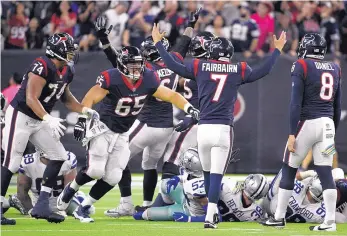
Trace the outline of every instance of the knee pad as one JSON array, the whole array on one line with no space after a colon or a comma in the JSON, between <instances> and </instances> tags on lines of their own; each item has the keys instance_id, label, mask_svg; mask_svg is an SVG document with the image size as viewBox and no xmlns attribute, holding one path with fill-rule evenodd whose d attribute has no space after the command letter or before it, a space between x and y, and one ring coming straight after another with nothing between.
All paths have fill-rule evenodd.
<instances>
[{"instance_id":1,"label":"knee pad","mask_svg":"<svg viewBox=\"0 0 347 236\"><path fill-rule=\"evenodd\" d=\"M106 171L102 168L97 166L89 166L85 173L89 176L94 179L100 179L104 176L105 172Z\"/></svg>"},{"instance_id":2,"label":"knee pad","mask_svg":"<svg viewBox=\"0 0 347 236\"><path fill-rule=\"evenodd\" d=\"M118 168L112 170L108 172L107 172L103 178L104 181L110 185L113 186L117 185L120 181L122 177L122 174L123 170Z\"/></svg>"},{"instance_id":3,"label":"knee pad","mask_svg":"<svg viewBox=\"0 0 347 236\"><path fill-rule=\"evenodd\" d=\"M288 164L284 163L282 167L282 177L280 183L280 188L288 190L293 190L294 186L294 182L297 170L297 168L290 167Z\"/></svg>"}]
</instances>

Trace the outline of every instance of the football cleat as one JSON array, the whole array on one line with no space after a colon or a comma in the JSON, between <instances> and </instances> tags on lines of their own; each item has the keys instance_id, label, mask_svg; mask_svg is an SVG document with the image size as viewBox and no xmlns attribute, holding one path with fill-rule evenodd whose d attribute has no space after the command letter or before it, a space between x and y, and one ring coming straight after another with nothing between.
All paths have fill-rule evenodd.
<instances>
[{"instance_id":1,"label":"football cleat","mask_svg":"<svg viewBox=\"0 0 347 236\"><path fill-rule=\"evenodd\" d=\"M23 215L28 215L28 212L22 204L21 202L16 195L9 195L9 202L10 206L16 209Z\"/></svg>"},{"instance_id":2,"label":"football cleat","mask_svg":"<svg viewBox=\"0 0 347 236\"><path fill-rule=\"evenodd\" d=\"M312 231L336 231L337 229L336 230L336 225L335 223L328 225L323 223L323 224L315 226L311 226L308 228Z\"/></svg>"},{"instance_id":3,"label":"football cleat","mask_svg":"<svg viewBox=\"0 0 347 236\"><path fill-rule=\"evenodd\" d=\"M91 206L89 205L84 206L80 205L73 213L73 217L74 215L75 219L79 219L81 223L90 223L94 222L94 218L93 220L89 215L89 210Z\"/></svg>"},{"instance_id":4,"label":"football cleat","mask_svg":"<svg viewBox=\"0 0 347 236\"><path fill-rule=\"evenodd\" d=\"M57 209L60 211L65 211L68 207L76 192L75 190L70 187L70 184L72 183L68 183L58 197L57 202Z\"/></svg>"},{"instance_id":5,"label":"football cleat","mask_svg":"<svg viewBox=\"0 0 347 236\"><path fill-rule=\"evenodd\" d=\"M276 228L281 229L285 227L286 223L284 219L278 220L277 220L273 217L271 216L270 218L262 222L259 222L263 225L266 226L271 226Z\"/></svg>"},{"instance_id":6,"label":"football cleat","mask_svg":"<svg viewBox=\"0 0 347 236\"><path fill-rule=\"evenodd\" d=\"M53 223L60 223L64 221L65 219L65 217L59 214L52 212L50 208L49 207L49 199L44 199L42 200L37 202L35 206L33 208L30 214L31 214L31 216L37 219L46 219L48 222Z\"/></svg>"},{"instance_id":7,"label":"football cleat","mask_svg":"<svg viewBox=\"0 0 347 236\"><path fill-rule=\"evenodd\" d=\"M217 213L213 215L213 222L205 221L204 226L204 228L216 229L218 228L217 225L219 222L219 216Z\"/></svg>"},{"instance_id":8,"label":"football cleat","mask_svg":"<svg viewBox=\"0 0 347 236\"><path fill-rule=\"evenodd\" d=\"M125 216L133 216L134 212L135 214L134 206L132 203L124 202L121 201L119 205L116 208L108 210L104 212L104 215L110 217L117 218Z\"/></svg>"},{"instance_id":9,"label":"football cleat","mask_svg":"<svg viewBox=\"0 0 347 236\"><path fill-rule=\"evenodd\" d=\"M135 212L143 212L152 206L139 206L138 204L135 208Z\"/></svg>"},{"instance_id":10,"label":"football cleat","mask_svg":"<svg viewBox=\"0 0 347 236\"><path fill-rule=\"evenodd\" d=\"M16 225L16 221L12 219L7 219L7 218L2 215L4 214L1 214L1 225Z\"/></svg>"}]
</instances>

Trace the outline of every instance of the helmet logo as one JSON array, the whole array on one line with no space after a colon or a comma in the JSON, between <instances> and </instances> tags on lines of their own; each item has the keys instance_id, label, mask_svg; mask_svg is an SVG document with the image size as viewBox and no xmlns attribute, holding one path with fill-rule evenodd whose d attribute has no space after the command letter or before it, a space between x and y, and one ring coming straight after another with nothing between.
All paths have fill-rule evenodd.
<instances>
[{"instance_id":1,"label":"helmet logo","mask_svg":"<svg viewBox=\"0 0 347 236\"><path fill-rule=\"evenodd\" d=\"M216 40L213 41L210 46L210 51L212 51L212 49L217 48L219 48L222 43L222 42L219 38L218 41Z\"/></svg>"},{"instance_id":2,"label":"helmet logo","mask_svg":"<svg viewBox=\"0 0 347 236\"><path fill-rule=\"evenodd\" d=\"M128 55L129 53L128 49L124 49L126 50L122 51L123 56L124 55Z\"/></svg>"},{"instance_id":3,"label":"helmet logo","mask_svg":"<svg viewBox=\"0 0 347 236\"><path fill-rule=\"evenodd\" d=\"M205 39L202 37L198 37L199 42L201 43L201 46L204 50L205 48Z\"/></svg>"},{"instance_id":4,"label":"helmet logo","mask_svg":"<svg viewBox=\"0 0 347 236\"><path fill-rule=\"evenodd\" d=\"M306 45L314 41L315 40L315 36L314 35L311 35L304 37L301 44L302 48L306 48Z\"/></svg>"}]
</instances>

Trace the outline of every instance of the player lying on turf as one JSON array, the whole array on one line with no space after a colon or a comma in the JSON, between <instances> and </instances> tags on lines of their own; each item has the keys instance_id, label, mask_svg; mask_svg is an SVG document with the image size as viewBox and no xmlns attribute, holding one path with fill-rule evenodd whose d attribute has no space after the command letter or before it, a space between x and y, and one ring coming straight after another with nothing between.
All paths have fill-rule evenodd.
<instances>
[{"instance_id":1,"label":"player lying on turf","mask_svg":"<svg viewBox=\"0 0 347 236\"><path fill-rule=\"evenodd\" d=\"M47 164L47 155L42 152L38 151L35 153L25 155L21 163L17 180L17 194L12 196L11 199L15 208L25 215L29 214L31 210L36 203L39 196L44 171ZM64 163L57 177L55 184L53 185L52 192L49 202L51 210L64 216L68 215L72 215L73 211L79 206L80 202L84 197L83 191L76 193L73 200L65 211L59 211L57 208L57 198L67 184L73 180L76 176L77 158L72 152L67 152L68 158ZM94 213L94 206L90 211ZM29 191L31 191L31 197L29 196Z\"/></svg>"},{"instance_id":2,"label":"player lying on turf","mask_svg":"<svg viewBox=\"0 0 347 236\"><path fill-rule=\"evenodd\" d=\"M317 174L313 171L297 172L297 178L294 185L294 190L288 204L286 214L286 221L296 223L323 223L326 212L325 206L323 202L323 190ZM268 215L274 215L277 207L279 186L282 174L282 169L272 181L269 192L263 202L263 206ZM347 221L346 215L343 214L344 209L343 205L346 200L346 193L340 194L341 198L338 200L341 200L340 204L336 203L340 207L341 213L336 211L336 221L339 223L346 223ZM334 169L332 172L334 179L337 181L344 176L340 169ZM345 192L347 189L343 187L343 181L339 181L341 182L338 188L340 192Z\"/></svg>"}]
</instances>

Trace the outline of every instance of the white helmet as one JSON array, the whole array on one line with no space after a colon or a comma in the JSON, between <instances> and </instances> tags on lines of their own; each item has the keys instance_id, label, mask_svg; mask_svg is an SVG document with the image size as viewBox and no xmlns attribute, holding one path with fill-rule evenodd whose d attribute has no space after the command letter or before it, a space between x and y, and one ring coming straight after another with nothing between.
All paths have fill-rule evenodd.
<instances>
[{"instance_id":1,"label":"white helmet","mask_svg":"<svg viewBox=\"0 0 347 236\"><path fill-rule=\"evenodd\" d=\"M308 190L310 193L313 199L318 202L322 202L323 200L323 191L320 179L318 177L314 177L308 188Z\"/></svg>"},{"instance_id":2,"label":"white helmet","mask_svg":"<svg viewBox=\"0 0 347 236\"><path fill-rule=\"evenodd\" d=\"M183 153L180 157L179 162L179 166L183 168L185 172L186 172L195 176L198 177L202 176L202 166L199 158L198 151L196 148L189 148L188 150Z\"/></svg>"},{"instance_id":3,"label":"white helmet","mask_svg":"<svg viewBox=\"0 0 347 236\"><path fill-rule=\"evenodd\" d=\"M248 175L244 182L244 192L249 199L253 201L256 200L258 200L264 197L267 193L269 189L269 185L265 176L261 174L252 174Z\"/></svg>"}]
</instances>

